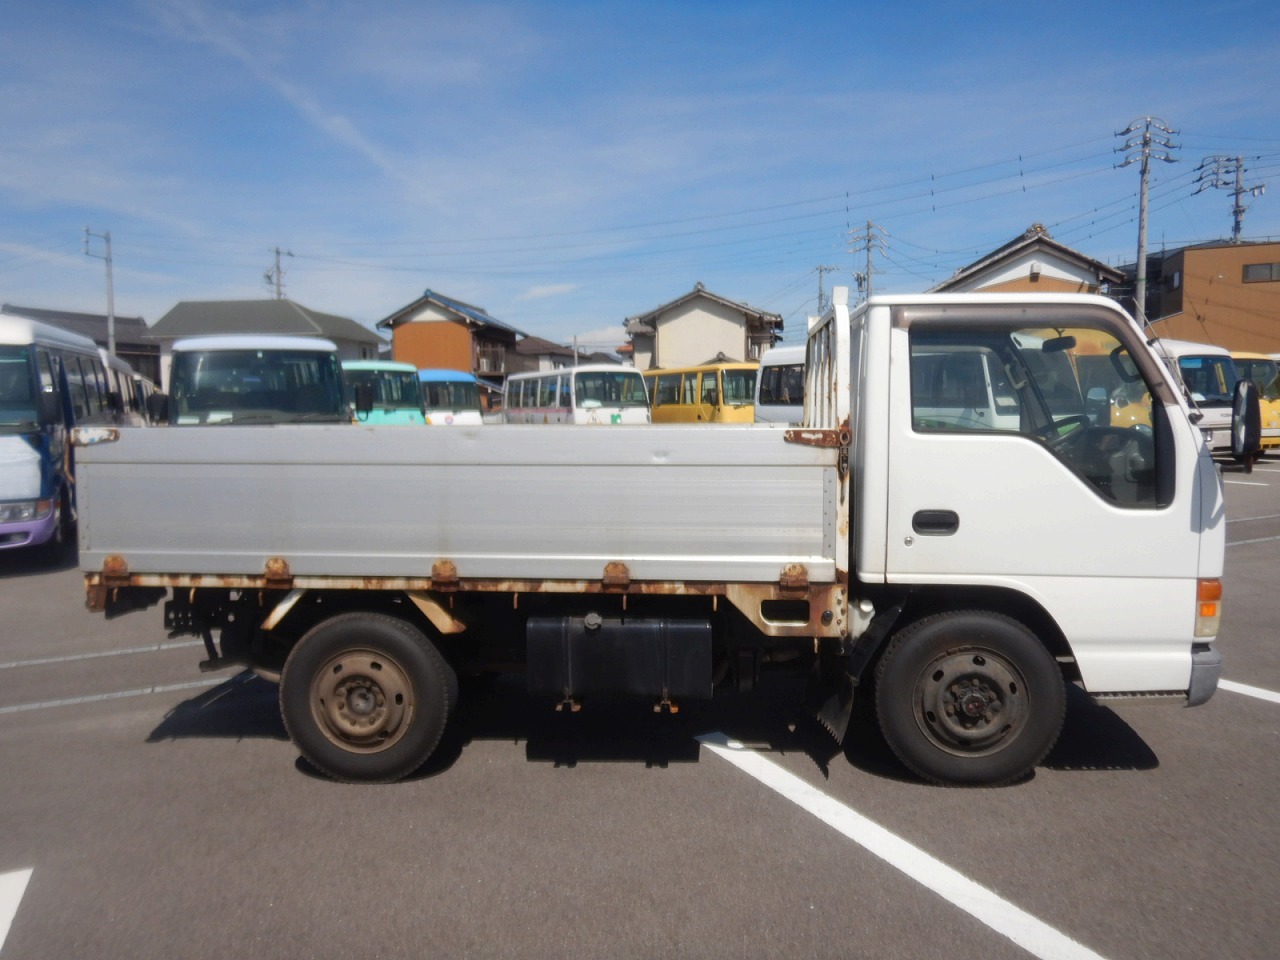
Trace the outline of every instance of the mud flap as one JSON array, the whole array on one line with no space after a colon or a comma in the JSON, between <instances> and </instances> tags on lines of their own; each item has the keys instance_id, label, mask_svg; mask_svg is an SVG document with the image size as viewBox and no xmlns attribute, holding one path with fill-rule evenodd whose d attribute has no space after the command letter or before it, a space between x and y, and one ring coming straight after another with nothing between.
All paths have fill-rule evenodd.
<instances>
[{"instance_id":1,"label":"mud flap","mask_svg":"<svg viewBox=\"0 0 1280 960\"><path fill-rule=\"evenodd\" d=\"M804 707L838 742L842 743L851 718L855 689L860 683L864 671L882 645L901 613L903 604L899 603L877 612L864 632L854 641L843 641L839 652L823 652L816 660L805 692Z\"/></svg>"}]
</instances>

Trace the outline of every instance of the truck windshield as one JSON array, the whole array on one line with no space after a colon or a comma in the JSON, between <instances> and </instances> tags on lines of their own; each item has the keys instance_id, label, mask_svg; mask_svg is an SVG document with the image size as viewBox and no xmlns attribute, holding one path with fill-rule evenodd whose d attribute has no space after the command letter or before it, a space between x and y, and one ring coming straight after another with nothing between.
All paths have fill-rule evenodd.
<instances>
[{"instance_id":1,"label":"truck windshield","mask_svg":"<svg viewBox=\"0 0 1280 960\"><path fill-rule=\"evenodd\" d=\"M175 415L171 419L176 424L202 424L349 421L337 356L320 351L259 349L174 352L170 376L171 393Z\"/></svg>"}]
</instances>

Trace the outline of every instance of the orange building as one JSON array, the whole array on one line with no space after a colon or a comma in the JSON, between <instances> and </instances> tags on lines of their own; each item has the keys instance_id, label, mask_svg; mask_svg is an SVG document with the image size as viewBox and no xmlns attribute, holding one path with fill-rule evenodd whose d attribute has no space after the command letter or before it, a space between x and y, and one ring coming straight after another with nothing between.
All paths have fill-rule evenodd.
<instances>
[{"instance_id":1,"label":"orange building","mask_svg":"<svg viewBox=\"0 0 1280 960\"><path fill-rule=\"evenodd\" d=\"M473 374L481 380L499 387L504 383L517 339L526 336L523 332L490 316L483 309L442 295L428 289L421 297L378 322L376 327L391 334L393 359L412 364L420 369L434 368L453 369Z\"/></svg>"},{"instance_id":2,"label":"orange building","mask_svg":"<svg viewBox=\"0 0 1280 960\"><path fill-rule=\"evenodd\" d=\"M1231 350L1280 353L1280 242L1239 242L1219 241L1180 248L1148 257L1146 309L1152 331L1162 337L1214 344Z\"/></svg>"}]
</instances>

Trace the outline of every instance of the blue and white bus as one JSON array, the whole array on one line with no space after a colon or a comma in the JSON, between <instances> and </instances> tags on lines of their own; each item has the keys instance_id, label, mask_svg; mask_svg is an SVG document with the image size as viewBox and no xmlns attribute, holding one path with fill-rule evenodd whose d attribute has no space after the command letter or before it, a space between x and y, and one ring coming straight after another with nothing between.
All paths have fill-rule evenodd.
<instances>
[{"instance_id":1,"label":"blue and white bus","mask_svg":"<svg viewBox=\"0 0 1280 960\"><path fill-rule=\"evenodd\" d=\"M477 378L472 374L455 370L429 368L418 371L427 425L464 426L477 426L484 423Z\"/></svg>"},{"instance_id":2,"label":"blue and white bus","mask_svg":"<svg viewBox=\"0 0 1280 960\"><path fill-rule=\"evenodd\" d=\"M119 423L123 399L111 389L100 349L92 340L22 315L0 315L0 549L39 548L55 559L75 535L74 451L69 442L69 430L76 425L111 425Z\"/></svg>"}]
</instances>

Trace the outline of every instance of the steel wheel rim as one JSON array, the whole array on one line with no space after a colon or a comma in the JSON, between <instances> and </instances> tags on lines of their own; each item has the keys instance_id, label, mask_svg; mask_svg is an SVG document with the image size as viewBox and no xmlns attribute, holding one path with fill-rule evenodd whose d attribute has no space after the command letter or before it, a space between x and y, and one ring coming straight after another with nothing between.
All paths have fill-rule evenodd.
<instances>
[{"instance_id":1,"label":"steel wheel rim","mask_svg":"<svg viewBox=\"0 0 1280 960\"><path fill-rule=\"evenodd\" d=\"M376 753L386 750L399 741L410 728L414 710L413 689L408 674L396 660L379 651L357 648L342 651L328 659L312 679L310 693L312 714L319 728L331 742L349 752Z\"/></svg>"},{"instance_id":2,"label":"steel wheel rim","mask_svg":"<svg viewBox=\"0 0 1280 960\"><path fill-rule=\"evenodd\" d=\"M923 734L938 747L956 756L980 756L995 752L1007 745L1023 728L1030 707L1026 679L1008 660L989 651L970 649L945 653L931 660L920 673L916 685L916 720Z\"/></svg>"}]
</instances>

